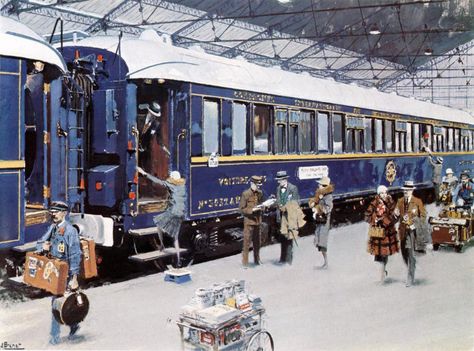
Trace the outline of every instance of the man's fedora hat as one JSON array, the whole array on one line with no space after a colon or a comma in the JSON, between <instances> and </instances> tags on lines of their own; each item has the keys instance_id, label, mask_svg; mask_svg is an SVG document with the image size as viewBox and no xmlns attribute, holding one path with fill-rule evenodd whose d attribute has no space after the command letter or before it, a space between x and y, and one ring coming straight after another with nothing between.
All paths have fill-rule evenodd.
<instances>
[{"instance_id":1,"label":"man's fedora hat","mask_svg":"<svg viewBox=\"0 0 474 351\"><path fill-rule=\"evenodd\" d=\"M67 204L61 201L56 201L52 203L49 209L49 211L53 212L56 211L68 211L68 209L69 209Z\"/></svg>"},{"instance_id":2,"label":"man's fedora hat","mask_svg":"<svg viewBox=\"0 0 474 351\"><path fill-rule=\"evenodd\" d=\"M161 115L161 108L158 102L154 101L150 103L148 107L148 111L155 116L160 117Z\"/></svg>"},{"instance_id":3,"label":"man's fedora hat","mask_svg":"<svg viewBox=\"0 0 474 351\"><path fill-rule=\"evenodd\" d=\"M261 185L263 182L263 178L262 176L252 175L250 181L253 183L257 185Z\"/></svg>"},{"instance_id":4,"label":"man's fedora hat","mask_svg":"<svg viewBox=\"0 0 474 351\"><path fill-rule=\"evenodd\" d=\"M288 176L286 171L282 170L284 171L278 171L275 178L277 180L281 180L289 178L289 176Z\"/></svg>"},{"instance_id":5,"label":"man's fedora hat","mask_svg":"<svg viewBox=\"0 0 474 351\"><path fill-rule=\"evenodd\" d=\"M410 181L405 181L403 186L402 187L403 190L411 190L415 189L414 182L409 180Z\"/></svg>"}]
</instances>

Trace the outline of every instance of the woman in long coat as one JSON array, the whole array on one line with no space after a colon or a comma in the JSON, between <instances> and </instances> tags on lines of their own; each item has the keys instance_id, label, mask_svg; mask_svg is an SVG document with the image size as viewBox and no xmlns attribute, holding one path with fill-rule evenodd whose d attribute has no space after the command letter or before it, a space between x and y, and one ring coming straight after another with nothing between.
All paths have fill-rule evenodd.
<instances>
[{"instance_id":1,"label":"woman in long coat","mask_svg":"<svg viewBox=\"0 0 474 351\"><path fill-rule=\"evenodd\" d=\"M380 277L382 283L388 273L386 267L388 260L388 256L395 254L399 251L399 247L397 237L397 232L395 227L396 221L396 217L394 214L396 203L388 193L388 190L385 186L381 185L377 188L377 195L370 203L365 213L365 219L369 224L370 227L383 228L383 237L371 237L369 234L368 249L368 253L374 256L374 262L381 262Z\"/></svg>"},{"instance_id":2,"label":"woman in long coat","mask_svg":"<svg viewBox=\"0 0 474 351\"><path fill-rule=\"evenodd\" d=\"M157 215L153 218L154 222L157 227L159 237L162 248L164 248L163 233L165 233L174 239L174 244L177 254L178 264L180 261L179 235L184 216L186 197L185 180L178 171L172 171L166 180L162 180L147 173L142 168L138 167L138 172L153 182L166 187L169 193L168 206L164 212Z\"/></svg>"},{"instance_id":3,"label":"woman in long coat","mask_svg":"<svg viewBox=\"0 0 474 351\"><path fill-rule=\"evenodd\" d=\"M316 247L321 253L324 260L323 264L318 268L323 269L327 269L328 266L327 249L331 217L331 212L333 208L333 197L334 185L330 183L330 178L324 177L318 180L319 186L315 193L315 197L309 200L309 205L313 211L313 216L316 221L316 225L314 243Z\"/></svg>"}]
</instances>

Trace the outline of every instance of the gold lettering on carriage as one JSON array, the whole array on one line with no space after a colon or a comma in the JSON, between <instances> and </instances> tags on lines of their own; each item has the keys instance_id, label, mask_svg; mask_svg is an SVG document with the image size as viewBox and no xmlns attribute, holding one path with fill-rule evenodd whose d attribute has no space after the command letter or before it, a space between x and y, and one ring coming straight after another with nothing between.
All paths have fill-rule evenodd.
<instances>
[{"instance_id":1,"label":"gold lettering on carriage","mask_svg":"<svg viewBox=\"0 0 474 351\"><path fill-rule=\"evenodd\" d=\"M250 179L250 176L239 176L235 177L228 177L218 178L218 182L220 186L230 186L237 185L248 184ZM263 177L263 182L267 181L265 176L263 176Z\"/></svg>"},{"instance_id":2,"label":"gold lettering on carriage","mask_svg":"<svg viewBox=\"0 0 474 351\"><path fill-rule=\"evenodd\" d=\"M311 101L308 101L296 99L294 101L295 106L304 108L319 109L335 111L341 110L339 105L333 105L322 103L315 102Z\"/></svg>"},{"instance_id":3,"label":"gold lettering on carriage","mask_svg":"<svg viewBox=\"0 0 474 351\"><path fill-rule=\"evenodd\" d=\"M198 203L198 210L207 209L214 209L231 206L238 206L240 201L240 196L234 196L236 197L214 198L203 200L199 200Z\"/></svg>"},{"instance_id":4,"label":"gold lettering on carriage","mask_svg":"<svg viewBox=\"0 0 474 351\"><path fill-rule=\"evenodd\" d=\"M234 98L239 99L250 101L256 101L261 102L274 103L274 97L270 95L255 93L243 91L234 91Z\"/></svg>"}]
</instances>

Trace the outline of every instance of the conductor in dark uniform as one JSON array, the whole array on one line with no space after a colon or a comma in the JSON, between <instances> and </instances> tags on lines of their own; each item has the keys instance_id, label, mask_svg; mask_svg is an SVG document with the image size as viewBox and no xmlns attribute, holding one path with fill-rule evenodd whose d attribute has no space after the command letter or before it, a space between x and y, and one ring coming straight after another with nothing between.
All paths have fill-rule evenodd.
<instances>
[{"instance_id":1,"label":"conductor in dark uniform","mask_svg":"<svg viewBox=\"0 0 474 351\"><path fill-rule=\"evenodd\" d=\"M79 237L77 230L67 221L66 217L68 213L68 207L66 203L58 201L52 203L49 209L53 224L48 229L44 235L37 241L36 250L39 251L48 252L53 257L67 262L69 267L68 278L68 289L75 290L78 288L78 275L80 271L81 255L81 251ZM60 341L60 325L53 315L52 318L50 344L58 344ZM79 328L79 324L74 324L70 326L69 339L73 339ZM52 304L53 306L57 297L53 297Z\"/></svg>"},{"instance_id":2,"label":"conductor in dark uniform","mask_svg":"<svg viewBox=\"0 0 474 351\"><path fill-rule=\"evenodd\" d=\"M248 259L250 240L252 240L253 246L254 263L257 265L261 264L259 255L260 245L260 229L262 221L262 208L256 206L261 204L263 200L263 194L260 188L262 184L263 180L261 176L254 176L251 177L250 184L250 188L244 191L241 196L239 207L240 211L244 217L243 243L242 260L242 264L244 268L248 268Z\"/></svg>"}]
</instances>

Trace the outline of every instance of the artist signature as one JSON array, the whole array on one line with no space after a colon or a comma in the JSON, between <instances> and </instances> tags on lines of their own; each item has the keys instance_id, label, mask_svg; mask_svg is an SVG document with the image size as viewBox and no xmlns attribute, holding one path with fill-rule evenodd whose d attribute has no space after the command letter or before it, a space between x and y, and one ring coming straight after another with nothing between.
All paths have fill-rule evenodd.
<instances>
[{"instance_id":1,"label":"artist signature","mask_svg":"<svg viewBox=\"0 0 474 351\"><path fill-rule=\"evenodd\" d=\"M0 350L25 350L21 343L10 343L5 341L0 344Z\"/></svg>"}]
</instances>

